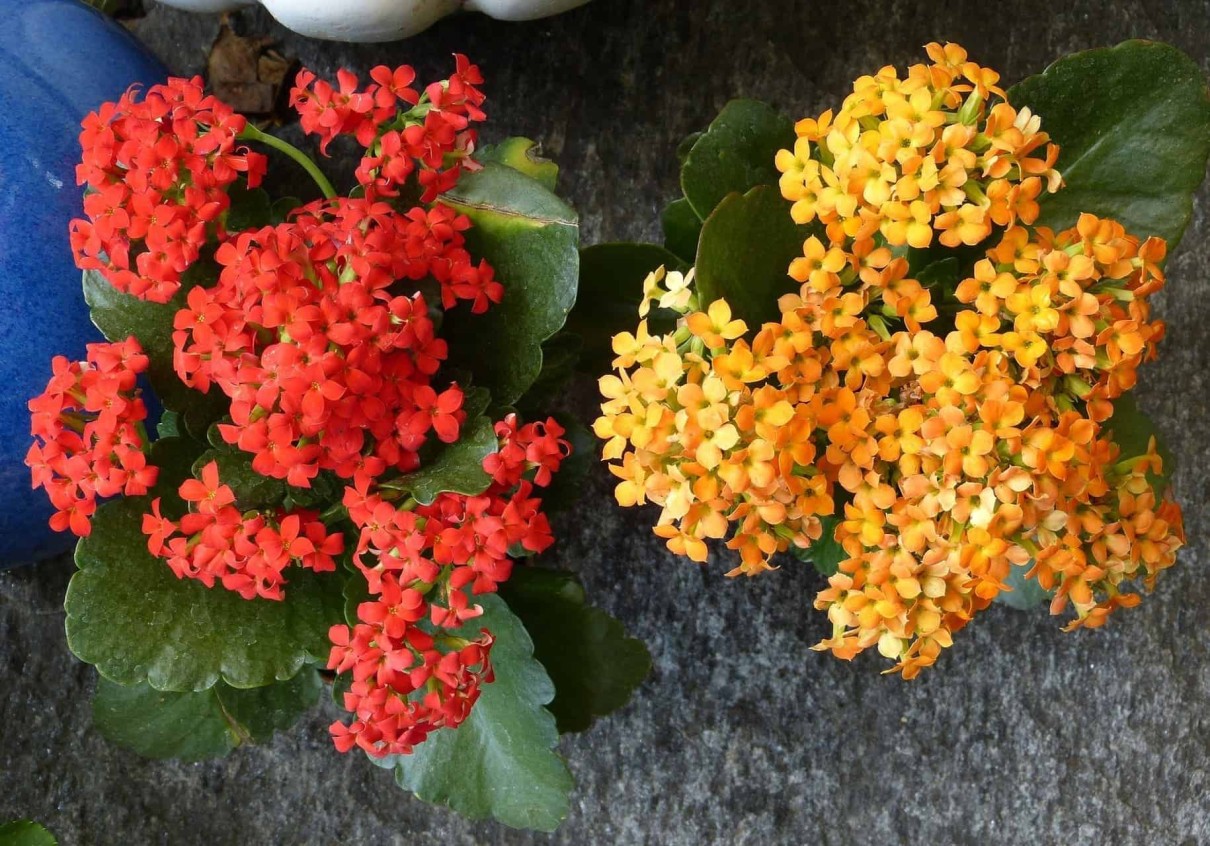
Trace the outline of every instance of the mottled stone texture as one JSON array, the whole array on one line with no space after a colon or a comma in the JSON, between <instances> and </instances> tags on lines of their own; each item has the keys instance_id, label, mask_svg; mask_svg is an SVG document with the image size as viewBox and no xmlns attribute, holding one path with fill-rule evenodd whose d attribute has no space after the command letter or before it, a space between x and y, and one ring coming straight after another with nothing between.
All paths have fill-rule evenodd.
<instances>
[{"instance_id":1,"label":"mottled stone texture","mask_svg":"<svg viewBox=\"0 0 1210 846\"><path fill-rule=\"evenodd\" d=\"M90 730L88 700L94 673L71 658L63 642L61 597L72 566L67 559L0 575L0 819L26 814L44 820L68 844L708 843L1088 843L1193 844L1210 842L1210 726L1203 714L1210 688L1210 590L1207 586L1207 430L1210 192L1203 190L1158 308L1171 327L1161 362L1147 368L1139 394L1182 462L1175 488L1186 509L1189 545L1153 596L1102 631L1065 635L1047 615L994 608L967 629L937 667L912 684L881 675L877 658L846 664L807 650L826 626L809 601L820 580L796 564L756 580L727 581L720 561L703 570L670 557L648 530L652 514L610 508L608 476L596 471L580 508L560 519L556 561L581 573L595 599L651 645L656 671L627 709L561 744L578 782L569 819L555 837L514 832L489 822L469 822L411 799L362 759L334 754L325 734L331 708L266 747L243 750L223 761L197 765L149 762L110 746ZM420 37L393 45L353 46L303 41L256 13L241 16L245 31L280 35L284 48L321 73L409 60L426 76L448 67L448 53L465 50L484 66L493 109L489 138L519 133L539 139L563 167L561 189L582 212L584 242L658 237L658 211L678 188L673 150L680 137L704 126L729 97L750 94L800 115L836 104L856 74L918 60L928 40L957 40L1012 82L1071 51L1142 37L1172 41L1210 71L1210 4L1203 2L835 2L831 0L598 0L560 18L513 26L470 17L446 21ZM176 72L200 72L218 23L157 7L132 27ZM581 385L574 402L585 415L592 413L591 385Z\"/></svg>"}]
</instances>

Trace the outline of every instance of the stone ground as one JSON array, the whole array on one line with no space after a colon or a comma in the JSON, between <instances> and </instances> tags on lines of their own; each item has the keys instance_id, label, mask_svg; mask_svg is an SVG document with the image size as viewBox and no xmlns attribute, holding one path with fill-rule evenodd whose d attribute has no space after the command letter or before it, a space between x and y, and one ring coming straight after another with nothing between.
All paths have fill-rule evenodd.
<instances>
[{"instance_id":1,"label":"stone ground","mask_svg":"<svg viewBox=\"0 0 1210 846\"><path fill-rule=\"evenodd\" d=\"M63 642L61 598L72 567L67 559L0 575L0 819L32 815L75 844L732 843L1032 843L1210 844L1210 726L1201 711L1210 693L1210 590L1207 581L1210 455L1205 448L1210 326L1210 191L1203 189L1158 309L1171 325L1162 360L1148 369L1139 395L1183 463L1174 484L1185 509L1190 544L1151 598L1100 632L1064 635L1044 612L1024 614L997 606L964 631L939 666L912 684L880 675L877 658L846 664L807 650L826 625L808 606L819 579L797 565L752 581L727 581L720 561L703 570L669 557L648 530L651 515L605 507L609 478L597 471L578 511L560 522L556 561L580 572L596 600L651 646L656 669L632 705L562 745L578 783L569 819L555 836L525 834L427 806L396 790L385 772L332 752L325 730L334 710L315 715L271 744L198 766L146 761L107 744L90 729L88 701L94 673L71 658ZM761 97L796 115L819 111L838 101L856 74L917 61L927 40L957 40L1013 82L1068 52L1141 36L1173 42L1210 71L1210 2L909 2L598 0L589 6L552 20L512 26L477 18L451 20L410 41L381 47L336 45L299 40L256 13L241 17L247 31L280 36L284 49L321 73L409 60L426 76L446 68L448 53L464 50L484 66L493 108L490 134L537 137L564 168L560 188L582 212L584 242L657 237L659 208L676 190L675 144L737 94ZM156 7L132 27L176 72L200 72L217 22ZM579 387L578 406L591 414L591 385Z\"/></svg>"}]
</instances>

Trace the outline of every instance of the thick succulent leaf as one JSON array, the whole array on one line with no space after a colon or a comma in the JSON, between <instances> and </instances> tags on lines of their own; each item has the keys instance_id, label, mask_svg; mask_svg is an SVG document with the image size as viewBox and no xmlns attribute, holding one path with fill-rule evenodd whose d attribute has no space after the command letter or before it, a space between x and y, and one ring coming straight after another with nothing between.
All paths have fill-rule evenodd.
<instances>
[{"instance_id":1,"label":"thick succulent leaf","mask_svg":"<svg viewBox=\"0 0 1210 846\"><path fill-rule=\"evenodd\" d=\"M501 589L501 595L524 625L534 642L534 655L543 664L555 685L556 695L548 708L555 716L560 733L586 730L594 719L622 707L651 670L651 656L642 642L626 635L621 623L603 611L586 604L584 588L573 574L529 567L517 567L509 581Z\"/></svg>"},{"instance_id":2,"label":"thick succulent leaf","mask_svg":"<svg viewBox=\"0 0 1210 846\"><path fill-rule=\"evenodd\" d=\"M1148 478L1157 493L1162 495L1169 485L1176 468L1176 459L1164 442L1153 422L1138 406L1134 394L1129 392L1113 401L1114 412L1109 419L1102 424L1103 431L1109 432L1113 441L1120 447L1119 462L1138 457L1146 453L1151 438L1155 438L1157 451L1162 461L1162 471L1159 475L1149 473Z\"/></svg>"},{"instance_id":3,"label":"thick succulent leaf","mask_svg":"<svg viewBox=\"0 0 1210 846\"><path fill-rule=\"evenodd\" d=\"M549 191L555 191L559 169L557 164L541 155L541 147L533 140L522 137L510 137L477 153L474 157L481 162L496 162L515 169L539 182Z\"/></svg>"},{"instance_id":4,"label":"thick succulent leaf","mask_svg":"<svg viewBox=\"0 0 1210 846\"><path fill-rule=\"evenodd\" d=\"M263 188L248 189L242 178L228 189L231 203L226 215L226 229L232 233L252 229L258 229L274 222L274 202Z\"/></svg>"},{"instance_id":5,"label":"thick succulent leaf","mask_svg":"<svg viewBox=\"0 0 1210 846\"><path fill-rule=\"evenodd\" d=\"M778 297L798 289L786 272L792 260L802 253L803 243L811 232L807 227L796 225L790 217L789 206L775 187L760 186L743 195L731 194L724 199L705 222L698 248L695 277L701 305L703 309L716 299L726 299L735 317L746 321L750 330L757 330L761 323L778 317Z\"/></svg>"},{"instance_id":6,"label":"thick succulent leaf","mask_svg":"<svg viewBox=\"0 0 1210 846\"><path fill-rule=\"evenodd\" d=\"M511 827L553 831L567 814L572 780L567 767L555 751L558 735L555 719L545 707L556 691L544 667L533 655L533 643L521 622L497 595L479 597L485 613L460 630L463 637L476 637L482 627L491 631L496 639L491 654L496 680L485 686L468 719L456 729L436 731L410 755L387 759L383 763L394 767L398 784L424 801L445 805L472 819L491 817Z\"/></svg>"},{"instance_id":7,"label":"thick succulent leaf","mask_svg":"<svg viewBox=\"0 0 1210 846\"><path fill-rule=\"evenodd\" d=\"M684 159L681 172L681 184L685 196L699 218L705 220L730 192L744 193L755 186L764 185L776 186L779 178L774 162L778 150L793 146L795 139L793 122L768 105L754 100L739 99L729 102L701 136L695 140Z\"/></svg>"},{"instance_id":8,"label":"thick succulent leaf","mask_svg":"<svg viewBox=\"0 0 1210 846\"><path fill-rule=\"evenodd\" d=\"M1057 165L1067 184L1060 192L1043 197L1040 223L1058 229L1074 225L1080 213L1087 212L1119 220L1131 234L1141 237L1156 235L1167 239L1171 250L1181 238L1192 212L1192 195L1203 180L1210 151L1210 96L1200 67L1180 50L1165 44L1135 40L1110 48L1095 49L1067 56L1007 91L1010 102L1017 108L1027 106L1042 119L1042 127L1061 148Z\"/></svg>"},{"instance_id":9,"label":"thick succulent leaf","mask_svg":"<svg viewBox=\"0 0 1210 846\"><path fill-rule=\"evenodd\" d=\"M17 820L0 825L0 846L57 846L57 840L48 830L38 823L28 820Z\"/></svg>"},{"instance_id":10,"label":"thick succulent leaf","mask_svg":"<svg viewBox=\"0 0 1210 846\"><path fill-rule=\"evenodd\" d=\"M1046 590L1034 579L1025 576L1033 567L1035 563L1031 561L1024 564L1012 566L1004 582L1011 590L1003 591L996 595L995 601L1018 610L1030 610L1050 600L1052 592Z\"/></svg>"},{"instance_id":11,"label":"thick succulent leaf","mask_svg":"<svg viewBox=\"0 0 1210 846\"><path fill-rule=\"evenodd\" d=\"M664 236L664 247L686 263L691 265L695 260L703 223L685 197L670 203L661 213L661 223Z\"/></svg>"},{"instance_id":12,"label":"thick succulent leaf","mask_svg":"<svg viewBox=\"0 0 1210 846\"><path fill-rule=\"evenodd\" d=\"M642 243L608 243L590 246L581 251L579 292L577 302L568 319L567 329L579 335L583 341L580 365L582 369L597 374L609 370L613 356L611 344L613 335L625 331L634 332L639 320L637 312L646 276L661 266L671 270L685 270L685 264L675 255L659 245ZM653 332L670 327L675 322L674 315L660 313L657 309L648 320Z\"/></svg>"},{"instance_id":13,"label":"thick succulent leaf","mask_svg":"<svg viewBox=\"0 0 1210 846\"><path fill-rule=\"evenodd\" d=\"M156 690L145 683L121 685L100 677L92 703L93 725L107 740L149 758L176 758L188 762L223 756L241 744L267 742L275 732L288 729L318 701L322 683L316 671L308 667L289 680L246 690L234 688L220 682L207 690L192 692L165 692Z\"/></svg>"},{"instance_id":14,"label":"thick succulent leaf","mask_svg":"<svg viewBox=\"0 0 1210 846\"><path fill-rule=\"evenodd\" d=\"M820 574L826 577L834 575L838 570L840 563L849 557L843 548L835 539L835 530L839 521L836 516L829 515L821 517L822 531L820 538L816 540L805 550L791 545L791 553L800 560L811 563Z\"/></svg>"},{"instance_id":15,"label":"thick succulent leaf","mask_svg":"<svg viewBox=\"0 0 1210 846\"><path fill-rule=\"evenodd\" d=\"M503 301L478 316L463 307L447 313L442 332L450 341L450 364L472 371L475 383L490 390L495 403L508 406L521 397L542 371L542 344L563 326L575 301L578 277L578 219L575 211L539 182L510 167L489 161L481 171L463 175L457 187L440 200L465 215L475 224L467 233L468 247L474 256L488 260L505 289Z\"/></svg>"},{"instance_id":16,"label":"thick succulent leaf","mask_svg":"<svg viewBox=\"0 0 1210 846\"><path fill-rule=\"evenodd\" d=\"M431 504L440 493L447 492L475 495L484 491L492 480L483 467L483 459L499 449L499 442L494 430L494 423L488 417L478 417L464 425L458 441L441 447L434 457L418 470L393 482L391 486L409 492L420 504Z\"/></svg>"},{"instance_id":17,"label":"thick succulent leaf","mask_svg":"<svg viewBox=\"0 0 1210 846\"><path fill-rule=\"evenodd\" d=\"M149 358L148 378L156 395L166 408L180 413L188 432L197 438L202 438L209 424L225 414L229 406L228 398L215 386L206 395L189 388L178 379L173 366L173 322L176 312L184 306L187 290L197 284L208 284L217 276L211 262L202 259L186 273L182 288L170 302L165 304L151 303L118 291L97 271L83 271L84 297L90 309L93 322L107 338L113 341L122 341L133 335L138 339Z\"/></svg>"},{"instance_id":18,"label":"thick succulent leaf","mask_svg":"<svg viewBox=\"0 0 1210 846\"><path fill-rule=\"evenodd\" d=\"M149 554L140 524L154 496L162 497L164 515L175 517L184 511L176 491L203 447L177 438L156 441L150 461L160 468L160 478L151 496L114 500L97 509L90 537L80 540L75 554L78 571L70 581L65 602L68 647L82 660L95 666L104 677L121 684L149 683L154 689L168 691L202 691L221 681L238 688L258 687L294 677L306 662L325 659L329 648L327 629L341 618L341 575L300 571L289 574L285 601L247 600L218 586L210 590L197 581L177 579L164 561Z\"/></svg>"}]
</instances>

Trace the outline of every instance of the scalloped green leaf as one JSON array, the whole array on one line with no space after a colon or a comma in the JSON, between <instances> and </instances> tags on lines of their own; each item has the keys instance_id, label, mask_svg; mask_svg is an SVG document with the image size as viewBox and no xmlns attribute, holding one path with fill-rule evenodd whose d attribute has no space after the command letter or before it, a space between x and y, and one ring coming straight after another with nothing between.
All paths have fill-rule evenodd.
<instances>
[{"instance_id":1,"label":"scalloped green leaf","mask_svg":"<svg viewBox=\"0 0 1210 846\"><path fill-rule=\"evenodd\" d=\"M1102 430L1108 432L1120 449L1119 462L1145 455L1151 438L1155 438L1157 451L1162 461L1162 472L1158 474L1148 473L1148 479L1158 495L1162 495L1169 485L1177 464L1176 459L1165 443L1151 418L1139 408L1134 393L1128 392L1113 401L1114 414L1102 424Z\"/></svg>"},{"instance_id":2,"label":"scalloped green leaf","mask_svg":"<svg viewBox=\"0 0 1210 846\"><path fill-rule=\"evenodd\" d=\"M492 421L486 417L479 417L463 428L458 441L444 446L421 468L392 482L391 487L409 492L420 504L431 504L440 493L447 492L475 495L483 492L490 485L491 477L482 467L484 458L498 450L499 444Z\"/></svg>"},{"instance_id":3,"label":"scalloped green leaf","mask_svg":"<svg viewBox=\"0 0 1210 846\"><path fill-rule=\"evenodd\" d=\"M226 229L230 232L238 232L250 229L257 229L274 222L274 204L269 194L262 188L249 189L242 178L228 189L230 204L226 214Z\"/></svg>"},{"instance_id":4,"label":"scalloped green leaf","mask_svg":"<svg viewBox=\"0 0 1210 846\"><path fill-rule=\"evenodd\" d=\"M197 581L177 579L165 563L149 554L140 525L153 497L162 497L164 515L176 517L184 511L176 491L203 447L177 438L160 439L152 447L151 462L160 468L160 478L150 496L111 501L97 509L91 535L78 543L75 557L78 570L71 579L65 600L68 647L84 662L95 665L103 676L122 685L146 682L159 691L202 691L221 681L238 688L257 687L292 678L307 662L325 659L329 648L327 629L341 617L341 575L299 571L290 573L284 601L247 600L218 586L210 590Z\"/></svg>"},{"instance_id":5,"label":"scalloped green leaf","mask_svg":"<svg viewBox=\"0 0 1210 846\"><path fill-rule=\"evenodd\" d=\"M704 223L698 248L695 280L703 309L716 299L726 299L735 317L746 321L753 332L766 320L775 320L778 316L777 298L798 288L786 272L792 260L801 254L804 242L812 230L794 223L789 214L789 204L775 187L759 186L744 194L729 194Z\"/></svg>"},{"instance_id":6,"label":"scalloped green leaf","mask_svg":"<svg viewBox=\"0 0 1210 846\"><path fill-rule=\"evenodd\" d=\"M0 846L57 846L57 840L45 827L31 820L25 819L0 824Z\"/></svg>"},{"instance_id":7,"label":"scalloped green leaf","mask_svg":"<svg viewBox=\"0 0 1210 846\"><path fill-rule=\"evenodd\" d=\"M168 304L151 303L118 291L97 271L84 270L82 280L85 300L89 307L92 321L110 341L121 341L133 335L138 339L149 359L148 378L156 395L166 408L180 413L187 431L196 438L203 438L210 423L226 414L229 404L228 398L215 386L206 395L189 388L179 380L174 370L172 333L175 313L184 306L188 289L198 284L207 284L218 276L210 261L203 259L194 264L185 275L181 289Z\"/></svg>"},{"instance_id":8,"label":"scalloped green leaf","mask_svg":"<svg viewBox=\"0 0 1210 846\"><path fill-rule=\"evenodd\" d=\"M234 688L220 682L207 690L192 692L166 692L157 690L144 683L121 685L100 677L92 703L93 725L108 741L148 758L174 758L186 761L196 761L223 756L244 743L267 743L275 732L286 730L317 703L323 684L313 668L305 668L290 680L245 690Z\"/></svg>"},{"instance_id":9,"label":"scalloped green leaf","mask_svg":"<svg viewBox=\"0 0 1210 846\"><path fill-rule=\"evenodd\" d=\"M533 642L520 620L497 595L479 597L485 613L460 630L463 637L476 637L482 627L491 631L496 639L491 654L496 679L485 687L466 721L456 729L435 731L411 755L385 759L381 764L395 769L397 783L424 801L444 805L473 820L492 817L510 827L553 831L566 816L573 782L566 765L555 750L559 738L554 716L543 707L553 699L556 690L542 664L533 655Z\"/></svg>"},{"instance_id":10,"label":"scalloped green leaf","mask_svg":"<svg viewBox=\"0 0 1210 846\"><path fill-rule=\"evenodd\" d=\"M681 184L685 197L700 219L705 220L729 193L744 193L756 186L765 185L776 186L780 177L773 160L780 149L792 147L795 141L794 122L763 102L746 99L736 99L727 103L705 132L694 141L684 159L681 172Z\"/></svg>"},{"instance_id":11,"label":"scalloped green leaf","mask_svg":"<svg viewBox=\"0 0 1210 846\"><path fill-rule=\"evenodd\" d=\"M450 340L450 364L473 372L475 384L490 389L494 402L502 406L514 404L537 378L543 366L542 343L562 328L577 296L579 220L574 210L539 182L510 167L489 161L482 170L462 175L458 186L440 200L470 218L475 225L466 233L468 248L474 256L488 260L505 289L503 301L477 316L464 307L448 312L441 333Z\"/></svg>"},{"instance_id":12,"label":"scalloped green leaf","mask_svg":"<svg viewBox=\"0 0 1210 846\"><path fill-rule=\"evenodd\" d=\"M549 191L555 191L559 169L556 163L542 156L541 146L533 140L523 137L510 137L475 154L475 158L484 163L491 161L508 166L538 181Z\"/></svg>"},{"instance_id":13,"label":"scalloped green leaf","mask_svg":"<svg viewBox=\"0 0 1210 846\"><path fill-rule=\"evenodd\" d=\"M687 199L681 198L670 203L661 213L661 224L664 235L664 247L687 264L692 264L695 260L702 227L702 222Z\"/></svg>"},{"instance_id":14,"label":"scalloped green leaf","mask_svg":"<svg viewBox=\"0 0 1210 846\"><path fill-rule=\"evenodd\" d=\"M586 604L584 587L572 573L517 566L509 581L501 586L500 595L522 622L534 642L534 655L545 667L555 686L556 694L548 709L554 714L560 733L585 731L594 720L624 706L651 670L651 656L642 641L626 635L621 623L604 611Z\"/></svg>"},{"instance_id":15,"label":"scalloped green leaf","mask_svg":"<svg viewBox=\"0 0 1210 846\"><path fill-rule=\"evenodd\" d=\"M1179 241L1192 214L1192 197L1204 178L1210 150L1210 97L1200 66L1175 47L1160 43L1134 40L1113 47L1085 51L1061 58L1041 73L1023 81L1007 91L1010 102L1017 108L1027 106L1042 119L1042 127L1061 148L1057 166L1067 185L1057 193L1040 198L1042 213L1038 223L1060 229L1074 225L1080 213L1087 212L1119 220L1131 234L1141 237L1156 235L1167 239L1170 251Z\"/></svg>"},{"instance_id":16,"label":"scalloped green leaf","mask_svg":"<svg viewBox=\"0 0 1210 846\"><path fill-rule=\"evenodd\" d=\"M567 329L583 338L583 349L579 364L582 370L593 373L608 372L613 356L611 342L614 335L623 331L633 332L639 321L637 312L646 276L661 266L669 270L684 270L686 266L679 257L659 245L643 243L605 243L584 248L580 255L580 277L578 299L567 321ZM671 327L675 320L656 311L649 320L655 331Z\"/></svg>"}]
</instances>

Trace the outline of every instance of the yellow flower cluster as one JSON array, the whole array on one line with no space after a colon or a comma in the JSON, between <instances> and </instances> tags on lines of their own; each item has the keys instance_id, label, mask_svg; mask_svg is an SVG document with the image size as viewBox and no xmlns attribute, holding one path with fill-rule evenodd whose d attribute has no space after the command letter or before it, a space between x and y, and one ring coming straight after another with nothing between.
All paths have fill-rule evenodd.
<instances>
[{"instance_id":1,"label":"yellow flower cluster","mask_svg":"<svg viewBox=\"0 0 1210 846\"><path fill-rule=\"evenodd\" d=\"M1163 240L1133 238L1116 222L1086 215L1064 233L1033 226L1042 177L1058 188L1054 144L1041 162L1026 155L1046 141L1037 118L987 99L1002 96L994 73L967 62L959 47L929 45L933 65L913 67L901 82L890 68L860 81L838 116L799 123L800 144L779 156L785 194L799 220L821 219L828 239L809 238L788 272L800 288L779 298L780 319L750 332L723 300L700 304L690 274L657 272L648 278L640 317L655 302L682 315L673 333L651 336L646 322L614 339L616 375L602 377L602 415L595 424L623 506L653 502L663 507L655 529L673 552L704 562L709 539L726 539L741 561L730 575L761 573L775 553L817 541L827 516L847 557L814 602L833 622L833 635L817 646L846 659L874 645L908 679L933 662L955 633L1004 589L1012 565L1029 565L1029 576L1054 593L1052 612L1075 609L1074 626L1100 626L1113 608L1137 603L1124 583L1140 578L1148 588L1184 542L1179 506L1158 498L1148 476L1163 469L1153 443L1144 455L1123 457L1104 425L1115 399L1135 384L1138 364L1153 357L1164 325L1151 319L1147 297L1162 286ZM905 247L926 244L936 230L942 243L981 243L985 253L964 279L912 278ZM898 202L912 213L904 227Z\"/></svg>"}]
</instances>

